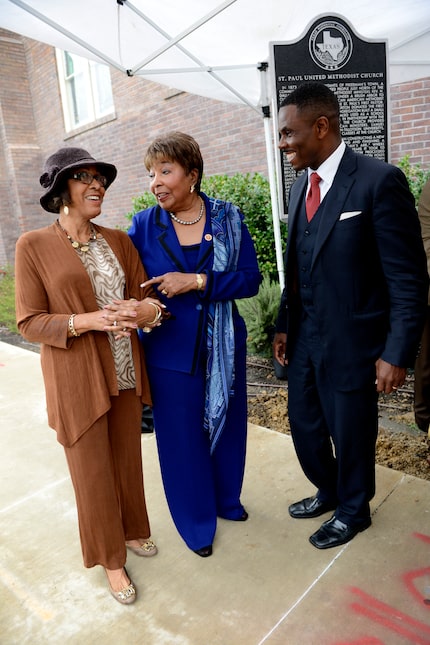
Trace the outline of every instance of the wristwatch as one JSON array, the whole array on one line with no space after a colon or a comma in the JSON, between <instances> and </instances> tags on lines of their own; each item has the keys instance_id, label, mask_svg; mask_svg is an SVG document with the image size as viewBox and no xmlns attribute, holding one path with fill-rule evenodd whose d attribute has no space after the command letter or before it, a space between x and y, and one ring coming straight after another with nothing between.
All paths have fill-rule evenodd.
<instances>
[{"instance_id":1,"label":"wristwatch","mask_svg":"<svg viewBox=\"0 0 430 645\"><path fill-rule=\"evenodd\" d=\"M197 290L202 290L203 286L203 282L204 282L202 277L200 274L196 274L197 286Z\"/></svg>"}]
</instances>

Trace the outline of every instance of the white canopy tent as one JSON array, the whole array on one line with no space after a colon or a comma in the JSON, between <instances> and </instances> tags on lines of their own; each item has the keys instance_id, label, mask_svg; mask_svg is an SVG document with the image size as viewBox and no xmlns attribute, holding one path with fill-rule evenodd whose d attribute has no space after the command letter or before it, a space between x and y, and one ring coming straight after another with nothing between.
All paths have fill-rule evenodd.
<instances>
[{"instance_id":1,"label":"white canopy tent","mask_svg":"<svg viewBox=\"0 0 430 645\"><path fill-rule=\"evenodd\" d=\"M268 60L270 41L293 42L301 37L309 25L320 15L338 15L347 20L358 35L365 39L388 40L390 84L394 84L430 76L430 0L424 0L337 0L308 0L304 3L282 0L164 0L160 2L145 0L75 0L67 2L55 0L0 0L0 27L65 50L105 63L130 75L137 75L152 81L192 93L223 101L244 104L259 112L263 106L272 105L266 67L259 64ZM276 188L273 140L269 118L264 118L278 268L283 285L282 258Z\"/></svg>"},{"instance_id":2,"label":"white canopy tent","mask_svg":"<svg viewBox=\"0 0 430 645\"><path fill-rule=\"evenodd\" d=\"M302 35L306 28L317 16L338 14L346 19L360 36L367 39L388 39L390 58L390 80L392 84L430 75L430 0L306 0L305 4L286 0L169 0L75 0L67 2L59 0L0 0L0 27L75 53L106 63L122 71L189 92L224 101L245 103L257 110L260 103L260 81L257 64L268 59L268 42L273 41L294 41Z\"/></svg>"}]
</instances>

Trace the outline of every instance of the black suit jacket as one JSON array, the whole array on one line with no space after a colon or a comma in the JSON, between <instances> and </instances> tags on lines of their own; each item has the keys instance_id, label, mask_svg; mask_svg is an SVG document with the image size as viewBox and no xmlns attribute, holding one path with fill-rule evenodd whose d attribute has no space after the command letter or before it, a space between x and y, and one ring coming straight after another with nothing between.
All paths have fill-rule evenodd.
<instances>
[{"instance_id":1,"label":"black suit jacket","mask_svg":"<svg viewBox=\"0 0 430 645\"><path fill-rule=\"evenodd\" d=\"M331 187L320 206L321 216L311 266L313 301L320 330L323 355L335 386L342 389L356 389L374 377L376 360L380 357L392 364L403 367L413 365L420 339L427 303L428 279L425 256L415 204L403 172L398 168L379 160L356 153L347 146ZM301 305L294 288L296 223L302 206L307 184L307 172L292 185L289 202L289 232L285 259L286 267L286 286L282 295L276 331L287 332L287 356L292 350L300 321Z\"/></svg>"}]
</instances>

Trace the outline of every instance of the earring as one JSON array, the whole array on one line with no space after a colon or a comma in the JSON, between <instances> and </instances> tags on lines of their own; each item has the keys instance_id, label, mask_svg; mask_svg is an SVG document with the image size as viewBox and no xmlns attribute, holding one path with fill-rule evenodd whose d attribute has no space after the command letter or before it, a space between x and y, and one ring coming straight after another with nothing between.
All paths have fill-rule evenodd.
<instances>
[{"instance_id":1,"label":"earring","mask_svg":"<svg viewBox=\"0 0 430 645\"><path fill-rule=\"evenodd\" d=\"M69 215L69 209L67 205L65 205L63 209L64 215L67 216Z\"/></svg>"},{"instance_id":2,"label":"earring","mask_svg":"<svg viewBox=\"0 0 430 645\"><path fill-rule=\"evenodd\" d=\"M190 193L193 193L195 189L195 185L191 185L190 188Z\"/></svg>"}]
</instances>

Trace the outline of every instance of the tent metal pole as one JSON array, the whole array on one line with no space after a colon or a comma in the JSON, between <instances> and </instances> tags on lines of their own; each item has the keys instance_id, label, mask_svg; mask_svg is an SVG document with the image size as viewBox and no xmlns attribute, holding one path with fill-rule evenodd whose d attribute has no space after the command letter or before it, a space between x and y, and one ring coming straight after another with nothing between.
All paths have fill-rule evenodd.
<instances>
[{"instance_id":1,"label":"tent metal pole","mask_svg":"<svg viewBox=\"0 0 430 645\"><path fill-rule=\"evenodd\" d=\"M274 160L274 145L272 140L271 125L271 110L270 106L271 102L268 96L267 87L267 78L266 76L268 65L267 63L259 63L258 68L261 73L261 85L262 91L261 96L263 105L262 108L265 138L271 200L272 216L274 232L274 237L278 276L281 290L283 290L285 285L285 277L280 226L280 220L277 191L277 178Z\"/></svg>"},{"instance_id":2,"label":"tent metal pole","mask_svg":"<svg viewBox=\"0 0 430 645\"><path fill-rule=\"evenodd\" d=\"M124 6L130 9L144 21L164 37L167 41L164 45L145 59L127 71L128 76L154 74L158 74L169 73L165 70L145 70L144 68L163 53L174 46L187 56L187 57L198 65L196 69L190 71L206 72L241 101L256 111L259 109L244 97L233 87L225 81L216 73L215 68L207 66L198 58L185 48L180 41L195 31L207 22L238 0L227 0L213 10L180 34L173 38L158 25L147 16L139 10L131 3L127 1Z\"/></svg>"},{"instance_id":3,"label":"tent metal pole","mask_svg":"<svg viewBox=\"0 0 430 645\"><path fill-rule=\"evenodd\" d=\"M217 7L209 13L199 20L191 25L185 30L176 36L172 37L138 9L131 3L127 2L124 6L130 9L167 39L166 43L135 66L132 71L133 75L136 74L139 69L147 65L166 51L174 46L179 46L179 42L203 25L232 4L236 2L236 0L226 0L225 2ZM186 49L181 47L181 51L192 57Z\"/></svg>"},{"instance_id":4,"label":"tent metal pole","mask_svg":"<svg viewBox=\"0 0 430 645\"><path fill-rule=\"evenodd\" d=\"M28 5L21 0L8 0L13 4L19 7L42 22L65 36L85 49L90 52L101 60L106 64L111 66L122 72L126 71L119 63L104 54L92 46L90 43L86 42L76 35L72 33L58 23L55 22L32 7ZM32 37L36 39L36 35Z\"/></svg>"}]
</instances>

